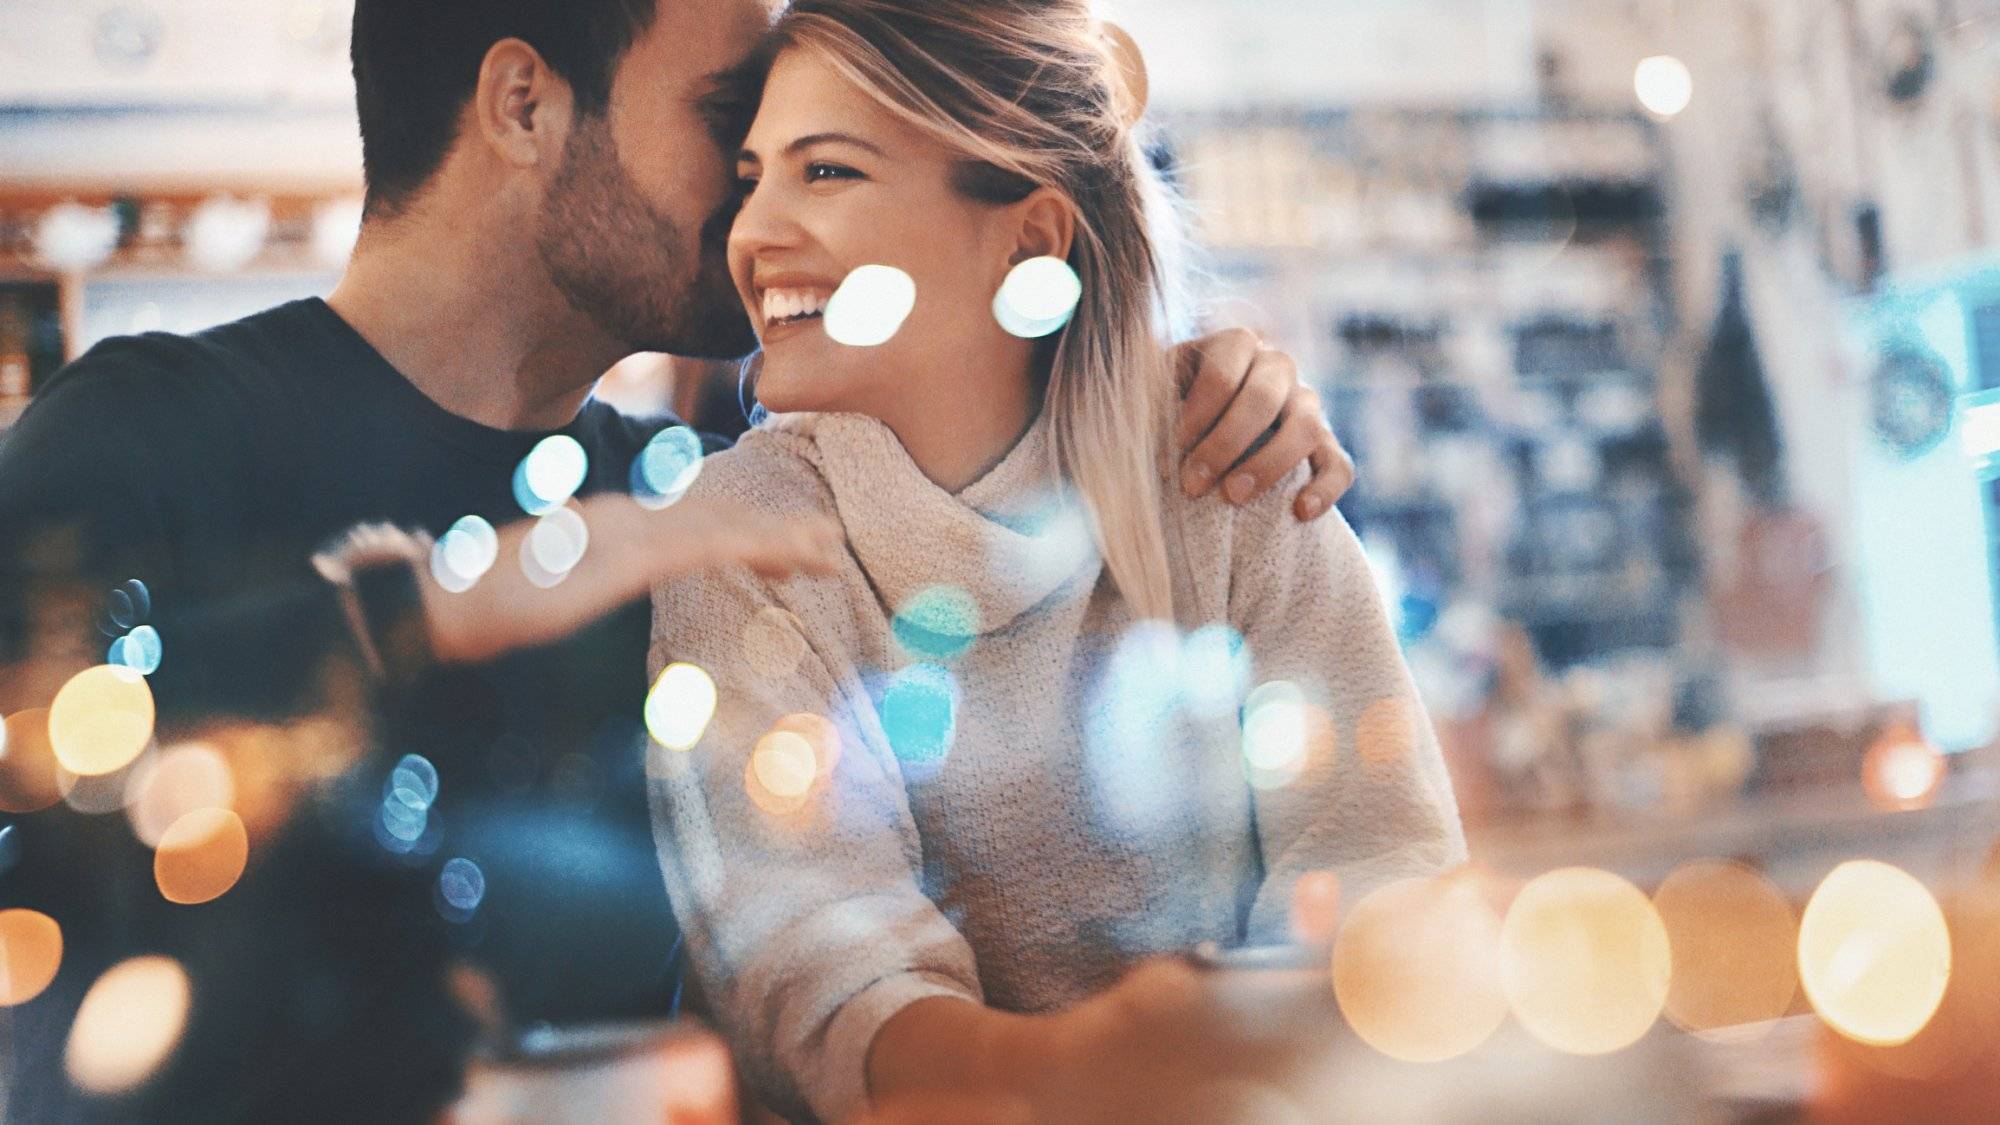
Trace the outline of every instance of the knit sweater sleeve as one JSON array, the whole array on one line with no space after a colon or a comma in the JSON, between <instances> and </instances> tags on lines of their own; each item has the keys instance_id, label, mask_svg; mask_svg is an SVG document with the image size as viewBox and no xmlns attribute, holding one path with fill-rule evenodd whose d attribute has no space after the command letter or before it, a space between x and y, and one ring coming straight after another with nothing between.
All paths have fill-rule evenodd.
<instances>
[{"instance_id":1,"label":"knit sweater sleeve","mask_svg":"<svg viewBox=\"0 0 2000 1125\"><path fill-rule=\"evenodd\" d=\"M657 591L651 665L656 675L669 663L690 663L710 673L718 694L713 719L691 751L651 744L648 768L656 841L671 898L712 1013L761 1095L790 1117L839 1122L866 1108L866 1054L880 1026L909 1003L937 995L982 1000L969 944L922 891L920 844L895 756L888 751L867 692L818 624L850 596L838 578L765 584L739 572L678 582ZM655 733L678 722L663 692L655 705ZM797 796L802 768L818 770L803 798Z\"/></svg>"},{"instance_id":2,"label":"knit sweater sleeve","mask_svg":"<svg viewBox=\"0 0 2000 1125\"><path fill-rule=\"evenodd\" d=\"M1432 873L1465 860L1466 848L1451 786L1431 724L1419 700L1359 541L1338 510L1311 524L1298 524L1288 510L1302 475L1237 514L1232 534L1229 616L1244 638L1258 685L1274 685L1253 696L1245 717L1246 746L1252 751L1255 818L1265 874L1250 913L1249 938L1254 944L1286 940L1292 888L1301 875L1330 868L1340 875L1345 898L1399 878Z\"/></svg>"}]
</instances>

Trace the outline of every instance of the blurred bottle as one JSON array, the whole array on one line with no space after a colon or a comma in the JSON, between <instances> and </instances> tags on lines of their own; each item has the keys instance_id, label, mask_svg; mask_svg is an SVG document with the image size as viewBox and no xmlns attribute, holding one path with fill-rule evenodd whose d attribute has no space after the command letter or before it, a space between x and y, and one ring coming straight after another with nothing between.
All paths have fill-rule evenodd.
<instances>
[{"instance_id":1,"label":"blurred bottle","mask_svg":"<svg viewBox=\"0 0 2000 1125\"><path fill-rule=\"evenodd\" d=\"M25 406L32 389L32 364L29 314L24 302L13 293L0 293L0 427L4 425Z\"/></svg>"}]
</instances>

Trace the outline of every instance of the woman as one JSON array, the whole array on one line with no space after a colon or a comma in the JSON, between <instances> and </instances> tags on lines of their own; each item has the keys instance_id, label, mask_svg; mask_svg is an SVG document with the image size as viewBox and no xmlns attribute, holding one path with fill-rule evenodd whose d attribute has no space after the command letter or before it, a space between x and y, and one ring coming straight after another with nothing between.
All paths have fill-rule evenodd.
<instances>
[{"instance_id":1,"label":"woman","mask_svg":"<svg viewBox=\"0 0 2000 1125\"><path fill-rule=\"evenodd\" d=\"M720 699L707 733L690 752L655 746L651 768L662 863L714 1012L768 1096L790 1110L841 1120L914 1068L991 1049L993 1031L1083 1002L1149 953L1283 940L1291 885L1305 872L1333 868L1351 888L1438 870L1464 857L1448 783L1357 542L1340 519L1297 525L1276 495L1243 509L1184 500L1163 475L1173 388L1161 354L1159 251L1147 233L1148 169L1133 138L1133 102L1085 3L997 0L801 0L777 26L763 99L739 163L747 197L730 239L731 270L764 344L759 399L779 416L709 463L695 492L770 514L833 513L851 545L834 578L768 582L726 576L667 585L656 595L655 668L682 661L712 673ZM856 348L827 319L829 297L861 266L891 266L916 284L915 306L885 344ZM1005 280L1049 257L1073 266L1083 291L1067 326L1039 341L1011 334L992 310Z\"/></svg>"}]
</instances>

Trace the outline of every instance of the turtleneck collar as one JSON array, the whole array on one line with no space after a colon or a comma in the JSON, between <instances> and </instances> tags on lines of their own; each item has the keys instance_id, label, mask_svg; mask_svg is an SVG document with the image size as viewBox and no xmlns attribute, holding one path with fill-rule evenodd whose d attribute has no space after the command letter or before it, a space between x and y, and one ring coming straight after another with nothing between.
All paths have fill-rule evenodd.
<instances>
[{"instance_id":1,"label":"turtleneck collar","mask_svg":"<svg viewBox=\"0 0 2000 1125\"><path fill-rule=\"evenodd\" d=\"M996 467L955 495L926 478L887 425L869 416L822 413L801 427L810 436L811 457L829 488L854 553L891 614L904 611L929 590L962 591L979 614L975 633L996 633L1053 596L1080 583L1085 590L1094 585L1102 566L1082 504L1060 476L1045 413Z\"/></svg>"}]
</instances>

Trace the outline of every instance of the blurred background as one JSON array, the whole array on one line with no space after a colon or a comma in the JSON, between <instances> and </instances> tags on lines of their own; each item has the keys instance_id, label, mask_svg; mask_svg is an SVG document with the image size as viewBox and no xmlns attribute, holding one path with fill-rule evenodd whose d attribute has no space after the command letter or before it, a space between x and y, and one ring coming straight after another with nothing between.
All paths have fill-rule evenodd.
<instances>
[{"instance_id":1,"label":"blurred background","mask_svg":"<svg viewBox=\"0 0 2000 1125\"><path fill-rule=\"evenodd\" d=\"M1990 752L2000 725L2000 486L2000 0L1126 0L1106 7L1141 43L1151 66L1158 157L1191 200L1210 322L1249 325L1298 357L1361 471L1343 510L1363 538L1452 762L1476 857L1514 877L1586 861L1651 889L1700 856L1731 857L1797 907L1838 861L1868 855L1944 888L1978 870L1996 831ZM0 427L59 365L108 334L196 330L332 286L360 222L359 161L341 0L7 0L0 12ZM709 430L741 429L736 370L640 356L607 375L601 394L636 411L670 406Z\"/></svg>"}]
</instances>

